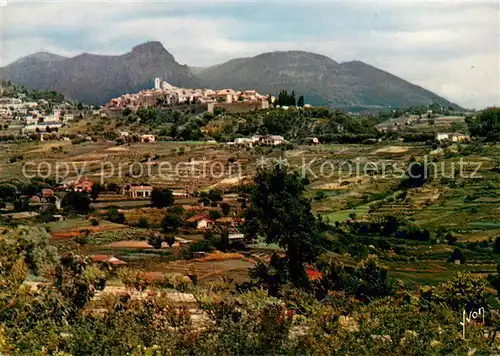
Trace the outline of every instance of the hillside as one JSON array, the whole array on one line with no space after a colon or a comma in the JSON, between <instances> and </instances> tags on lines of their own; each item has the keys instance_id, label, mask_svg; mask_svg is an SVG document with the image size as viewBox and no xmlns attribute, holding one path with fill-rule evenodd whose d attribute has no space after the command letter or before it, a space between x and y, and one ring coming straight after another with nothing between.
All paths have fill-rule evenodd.
<instances>
[{"instance_id":1,"label":"hillside","mask_svg":"<svg viewBox=\"0 0 500 356\"><path fill-rule=\"evenodd\" d=\"M294 51L265 53L251 58L235 59L219 65L203 69L197 69L197 73L201 78L205 86L216 88L230 87L236 89L254 88L263 93L276 93L283 88L292 89L306 96L306 101L314 105L326 105L347 108L407 107L414 105L428 105L435 101L443 106L457 106L431 92L393 75L359 61L338 63L328 57L306 52Z\"/></svg>"},{"instance_id":2,"label":"hillside","mask_svg":"<svg viewBox=\"0 0 500 356\"><path fill-rule=\"evenodd\" d=\"M159 76L168 79L171 84L179 86L197 86L198 82L187 66L183 66L176 62L173 56L158 42L150 42L134 47L132 51L123 55L115 56L99 55L84 53L71 58L60 58L56 60L46 60L40 59L30 60L26 57L0 69L0 77L34 89L49 89L61 92L67 97L92 104L101 104L112 98L128 92L135 92L145 88L151 88L153 84L153 78ZM59 58L48 53L44 58Z\"/></svg>"},{"instance_id":3,"label":"hillside","mask_svg":"<svg viewBox=\"0 0 500 356\"><path fill-rule=\"evenodd\" d=\"M151 88L155 77L162 77L175 86L188 88L201 87L219 89L225 88L242 89L255 89L264 94L270 93L276 94L282 89L292 90L305 96L306 102L315 105L326 105L348 109L375 109L391 107L406 107L414 105L428 105L435 101L442 106L457 106L431 92L393 75L359 61L339 63L328 57L322 55L300 51L273 52L261 54L250 58L240 58L207 68L190 68L185 65L180 65L170 53L158 42L150 42L135 47L131 52L116 56L90 54L86 53L70 58L63 57L47 53L38 53L28 56L0 69L0 78L24 85L30 88L54 90L61 92L67 97L92 104L103 104L111 98L146 88Z\"/></svg>"}]
</instances>

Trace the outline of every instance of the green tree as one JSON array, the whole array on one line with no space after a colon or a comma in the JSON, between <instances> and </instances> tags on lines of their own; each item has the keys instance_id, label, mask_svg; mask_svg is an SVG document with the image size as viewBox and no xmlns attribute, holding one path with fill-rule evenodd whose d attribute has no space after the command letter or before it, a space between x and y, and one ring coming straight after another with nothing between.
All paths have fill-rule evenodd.
<instances>
[{"instance_id":1,"label":"green tree","mask_svg":"<svg viewBox=\"0 0 500 356\"><path fill-rule=\"evenodd\" d=\"M121 211L120 213L119 208L115 207L108 207L108 210L106 215L106 219L112 222L119 224L123 224L125 221L125 216Z\"/></svg>"},{"instance_id":2,"label":"green tree","mask_svg":"<svg viewBox=\"0 0 500 356\"><path fill-rule=\"evenodd\" d=\"M216 210L211 210L210 209L209 214L210 219L215 220L219 219L221 216L220 212Z\"/></svg>"},{"instance_id":3,"label":"green tree","mask_svg":"<svg viewBox=\"0 0 500 356\"><path fill-rule=\"evenodd\" d=\"M62 207L71 209L78 213L83 214L88 213L90 206L91 201L87 194L82 192L69 192L62 200L61 205Z\"/></svg>"},{"instance_id":4,"label":"green tree","mask_svg":"<svg viewBox=\"0 0 500 356\"><path fill-rule=\"evenodd\" d=\"M126 107L122 112L123 116L124 116L128 117L132 112L132 110L128 107Z\"/></svg>"},{"instance_id":5,"label":"green tree","mask_svg":"<svg viewBox=\"0 0 500 356\"><path fill-rule=\"evenodd\" d=\"M176 214L168 213L162 221L161 223L162 231L166 234L172 234L178 231L178 230L183 224L182 220L180 216Z\"/></svg>"},{"instance_id":6,"label":"green tree","mask_svg":"<svg viewBox=\"0 0 500 356\"><path fill-rule=\"evenodd\" d=\"M222 203L221 205L221 209L222 213L224 216L228 216L229 212L230 214L231 206L227 203Z\"/></svg>"},{"instance_id":7,"label":"green tree","mask_svg":"<svg viewBox=\"0 0 500 356\"><path fill-rule=\"evenodd\" d=\"M0 197L5 201L12 201L17 195L17 188L13 184L3 183L5 184L0 184Z\"/></svg>"},{"instance_id":8,"label":"green tree","mask_svg":"<svg viewBox=\"0 0 500 356\"><path fill-rule=\"evenodd\" d=\"M300 107L304 107L304 97L301 95L298 100L297 102L297 106Z\"/></svg>"},{"instance_id":9,"label":"green tree","mask_svg":"<svg viewBox=\"0 0 500 356\"><path fill-rule=\"evenodd\" d=\"M209 191L207 197L214 203L219 202L223 200L223 196L221 191L217 189L213 189Z\"/></svg>"},{"instance_id":10,"label":"green tree","mask_svg":"<svg viewBox=\"0 0 500 356\"><path fill-rule=\"evenodd\" d=\"M94 202L96 201L102 189L102 186L98 183L94 183L92 186L90 194L91 197Z\"/></svg>"},{"instance_id":11,"label":"green tree","mask_svg":"<svg viewBox=\"0 0 500 356\"><path fill-rule=\"evenodd\" d=\"M164 208L173 205L174 201L175 200L171 190L169 189L164 189L154 188L151 195L151 206L157 208Z\"/></svg>"},{"instance_id":12,"label":"green tree","mask_svg":"<svg viewBox=\"0 0 500 356\"><path fill-rule=\"evenodd\" d=\"M162 245L162 243L164 240L163 236L160 233L156 232L148 235L147 241L149 245L150 245L155 249L161 249Z\"/></svg>"},{"instance_id":13,"label":"green tree","mask_svg":"<svg viewBox=\"0 0 500 356\"><path fill-rule=\"evenodd\" d=\"M451 255L449 259L450 262L455 262L453 261L459 260L461 264L465 263L465 257L464 257L462 252L459 248L455 248Z\"/></svg>"},{"instance_id":14,"label":"green tree","mask_svg":"<svg viewBox=\"0 0 500 356\"><path fill-rule=\"evenodd\" d=\"M497 236L494 243L494 252L498 254L500 254L500 236Z\"/></svg>"},{"instance_id":15,"label":"green tree","mask_svg":"<svg viewBox=\"0 0 500 356\"><path fill-rule=\"evenodd\" d=\"M138 222L137 225L138 228L149 228L149 223L146 217L141 217Z\"/></svg>"},{"instance_id":16,"label":"green tree","mask_svg":"<svg viewBox=\"0 0 500 356\"><path fill-rule=\"evenodd\" d=\"M272 170L260 170L255 178L250 194L251 205L246 213L245 227L251 237L255 238L259 235L264 236L267 243L276 243L285 250L286 254L285 262L292 282L298 286L306 281L304 263L314 262L322 250L323 239L320 234L318 223L311 211L311 207L309 199L305 197L305 180L300 178L297 172L289 172L287 167L276 165Z\"/></svg>"},{"instance_id":17,"label":"green tree","mask_svg":"<svg viewBox=\"0 0 500 356\"><path fill-rule=\"evenodd\" d=\"M500 140L500 108L494 107L483 110L476 118L467 117L465 121L466 121L471 136L480 137L484 137L488 141L496 141Z\"/></svg>"}]
</instances>

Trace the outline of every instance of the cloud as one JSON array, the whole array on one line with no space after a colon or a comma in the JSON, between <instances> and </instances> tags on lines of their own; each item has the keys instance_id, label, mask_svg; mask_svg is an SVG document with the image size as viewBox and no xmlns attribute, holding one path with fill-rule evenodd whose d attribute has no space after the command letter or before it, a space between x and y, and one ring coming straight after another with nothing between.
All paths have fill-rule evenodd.
<instances>
[{"instance_id":1,"label":"cloud","mask_svg":"<svg viewBox=\"0 0 500 356\"><path fill-rule=\"evenodd\" d=\"M221 1L150 2L146 1L126 2L112 0L108 2L69 3L63 2L8 3L2 10L2 58L4 66L22 56L41 50L69 56L85 52L105 54L120 54L130 51L133 46L149 40L161 41L180 63L196 66L210 66L236 57L249 56L276 50L305 50L327 55L337 61L360 60L420 85L461 105L478 108L499 103L499 4L495 2L470 1L466 2L444 1L439 3L415 2L349 2L291 1L285 2L243 1L237 3Z\"/></svg>"}]
</instances>

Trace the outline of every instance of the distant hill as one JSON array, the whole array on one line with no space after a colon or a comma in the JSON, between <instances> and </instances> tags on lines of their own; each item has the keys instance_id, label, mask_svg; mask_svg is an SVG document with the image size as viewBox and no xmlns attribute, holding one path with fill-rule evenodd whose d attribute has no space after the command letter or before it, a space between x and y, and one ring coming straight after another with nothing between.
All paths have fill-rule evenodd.
<instances>
[{"instance_id":1,"label":"distant hill","mask_svg":"<svg viewBox=\"0 0 500 356\"><path fill-rule=\"evenodd\" d=\"M227 88L238 89L255 89L264 94L276 94L282 89L293 91L306 97L306 103L351 109L372 109L392 107L407 107L413 105L428 105L434 102L444 106L460 107L431 92L388 73L359 61L339 63L328 57L322 55L300 51L273 52L261 54L254 57L234 59L222 64L206 68L193 68L177 63L174 57L158 42L149 42L135 47L131 52L116 56L95 55L86 53L70 58L47 53L35 53L0 69L0 78L24 85L30 88L54 90L61 92L68 97L92 104L101 104L114 97L152 87L154 78L159 76L175 86L188 88L201 87L219 89Z\"/></svg>"},{"instance_id":2,"label":"distant hill","mask_svg":"<svg viewBox=\"0 0 500 356\"><path fill-rule=\"evenodd\" d=\"M356 108L407 107L413 105L428 105L435 101L443 106L460 107L431 92L393 75L359 61L338 63L328 57L308 52L294 51L266 53L249 58L234 59L219 65L203 69L198 68L197 73L201 78L205 86L216 88L222 88L226 87L235 89L254 88L263 93L277 93L281 89L293 90L306 97L306 102L316 105L326 105L345 108Z\"/></svg>"},{"instance_id":3,"label":"distant hill","mask_svg":"<svg viewBox=\"0 0 500 356\"><path fill-rule=\"evenodd\" d=\"M33 89L47 89L62 92L65 96L91 104L102 104L112 98L130 92L136 92L142 89L152 87L155 77L167 78L170 83L177 86L198 86L199 82L187 66L183 66L176 62L173 56L158 42L149 42L133 48L131 52L118 56L98 55L85 53L71 58L66 58L46 53L42 55L38 54L25 57L7 66L0 69L0 77Z\"/></svg>"}]
</instances>

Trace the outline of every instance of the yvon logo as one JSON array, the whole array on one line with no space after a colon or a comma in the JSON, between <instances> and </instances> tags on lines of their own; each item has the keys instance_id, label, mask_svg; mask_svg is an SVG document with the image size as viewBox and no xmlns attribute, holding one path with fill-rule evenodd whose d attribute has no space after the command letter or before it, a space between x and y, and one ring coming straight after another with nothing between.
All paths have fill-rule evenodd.
<instances>
[{"instance_id":1,"label":"yvon logo","mask_svg":"<svg viewBox=\"0 0 500 356\"><path fill-rule=\"evenodd\" d=\"M471 310L467 316L465 309L463 311L463 319L461 323L459 324L463 326L463 338L465 339L466 324L481 317L482 315L482 323L484 324L485 311L483 307L482 307L478 309L478 311Z\"/></svg>"}]
</instances>

